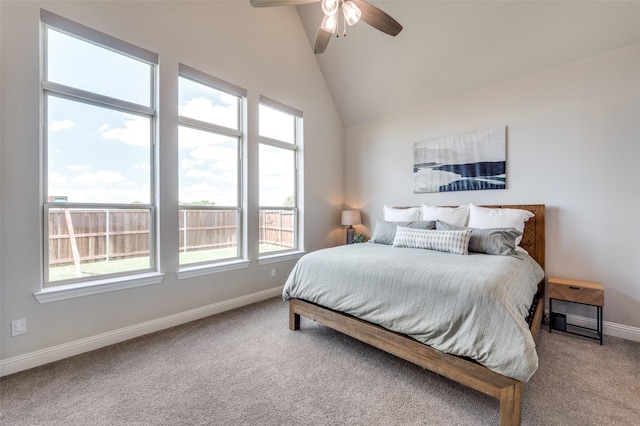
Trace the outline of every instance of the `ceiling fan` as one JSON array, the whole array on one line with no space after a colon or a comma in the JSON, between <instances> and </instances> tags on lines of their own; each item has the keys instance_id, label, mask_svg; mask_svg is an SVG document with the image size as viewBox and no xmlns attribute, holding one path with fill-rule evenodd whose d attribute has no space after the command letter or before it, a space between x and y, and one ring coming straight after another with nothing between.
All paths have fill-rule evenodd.
<instances>
[{"instance_id":1,"label":"ceiling fan","mask_svg":"<svg viewBox=\"0 0 640 426\"><path fill-rule=\"evenodd\" d=\"M396 20L378 8L363 0L250 0L250 4L254 7L293 6L321 1L324 14L322 22L317 32L315 41L314 50L314 54L320 54L324 52L329 42L331 37L334 33L339 37L339 15L341 10L343 19L343 35L346 35L346 25L353 25L361 19L368 24L377 29L392 36L396 36L403 28Z\"/></svg>"}]
</instances>

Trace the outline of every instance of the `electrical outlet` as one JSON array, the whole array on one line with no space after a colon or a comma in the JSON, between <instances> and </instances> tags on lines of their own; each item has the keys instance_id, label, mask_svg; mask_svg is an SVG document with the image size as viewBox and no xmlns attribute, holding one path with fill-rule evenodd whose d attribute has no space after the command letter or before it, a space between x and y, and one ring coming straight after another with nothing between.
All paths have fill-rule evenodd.
<instances>
[{"instance_id":1,"label":"electrical outlet","mask_svg":"<svg viewBox=\"0 0 640 426\"><path fill-rule=\"evenodd\" d=\"M271 271L271 278L275 278L276 276L276 268L272 268Z\"/></svg>"},{"instance_id":2,"label":"electrical outlet","mask_svg":"<svg viewBox=\"0 0 640 426\"><path fill-rule=\"evenodd\" d=\"M27 333L27 323L26 319L20 319L18 320L12 320L11 323L11 335L14 336L22 335Z\"/></svg>"}]
</instances>

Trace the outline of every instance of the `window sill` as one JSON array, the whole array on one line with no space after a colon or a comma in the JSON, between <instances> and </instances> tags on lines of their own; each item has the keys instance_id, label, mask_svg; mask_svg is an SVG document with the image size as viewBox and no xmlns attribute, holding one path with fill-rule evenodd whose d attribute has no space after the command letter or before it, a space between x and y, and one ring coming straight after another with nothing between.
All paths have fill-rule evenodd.
<instances>
[{"instance_id":1,"label":"window sill","mask_svg":"<svg viewBox=\"0 0 640 426\"><path fill-rule=\"evenodd\" d=\"M34 294L34 296L39 303L45 303L103 293L125 289L157 284L163 280L164 274L153 272L143 274L131 275L123 277L111 278L82 283L56 286L44 289Z\"/></svg>"},{"instance_id":2,"label":"window sill","mask_svg":"<svg viewBox=\"0 0 640 426\"><path fill-rule=\"evenodd\" d=\"M288 252L280 254L277 254L260 257L258 260L258 265L263 265L292 260L297 260L307 253L304 251L297 251L293 252Z\"/></svg>"},{"instance_id":3,"label":"window sill","mask_svg":"<svg viewBox=\"0 0 640 426\"><path fill-rule=\"evenodd\" d=\"M224 272L248 268L250 261L246 260L235 260L231 261L212 264L194 266L181 268L176 274L179 279L183 279L208 275L211 274Z\"/></svg>"}]
</instances>

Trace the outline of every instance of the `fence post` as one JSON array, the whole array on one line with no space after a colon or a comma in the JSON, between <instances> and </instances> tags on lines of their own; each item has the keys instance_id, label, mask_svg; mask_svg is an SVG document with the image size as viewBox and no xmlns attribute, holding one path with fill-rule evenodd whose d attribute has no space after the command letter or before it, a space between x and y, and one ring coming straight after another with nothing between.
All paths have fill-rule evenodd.
<instances>
[{"instance_id":1,"label":"fence post","mask_svg":"<svg viewBox=\"0 0 640 426\"><path fill-rule=\"evenodd\" d=\"M81 276L80 258L76 240L72 221L71 216L69 209L64 209L65 216L67 227L69 233L69 237L73 255L75 269L77 277Z\"/></svg>"},{"instance_id":2,"label":"fence post","mask_svg":"<svg viewBox=\"0 0 640 426\"><path fill-rule=\"evenodd\" d=\"M183 212L183 252L186 253L187 251L187 209L184 209Z\"/></svg>"},{"instance_id":3,"label":"fence post","mask_svg":"<svg viewBox=\"0 0 640 426\"><path fill-rule=\"evenodd\" d=\"M279 244L281 248L283 245L283 221L282 210L279 210Z\"/></svg>"},{"instance_id":4,"label":"fence post","mask_svg":"<svg viewBox=\"0 0 640 426\"><path fill-rule=\"evenodd\" d=\"M109 234L110 228L110 210L106 208L106 226L105 233L106 255L106 261L110 261L110 232Z\"/></svg>"}]
</instances>

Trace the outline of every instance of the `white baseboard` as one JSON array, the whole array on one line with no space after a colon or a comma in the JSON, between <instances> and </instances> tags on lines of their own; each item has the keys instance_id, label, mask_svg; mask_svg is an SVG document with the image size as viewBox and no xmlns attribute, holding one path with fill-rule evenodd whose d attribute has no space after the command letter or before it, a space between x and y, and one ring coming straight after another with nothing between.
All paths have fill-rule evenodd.
<instances>
[{"instance_id":1,"label":"white baseboard","mask_svg":"<svg viewBox=\"0 0 640 426\"><path fill-rule=\"evenodd\" d=\"M640 342L640 328L604 321L603 322L603 334L606 335L617 337L633 341ZM585 317L572 314L566 314L567 323L590 328L597 328L596 319L594 318ZM547 318L549 315L549 311L547 310Z\"/></svg>"},{"instance_id":2,"label":"white baseboard","mask_svg":"<svg viewBox=\"0 0 640 426\"><path fill-rule=\"evenodd\" d=\"M220 302L176 314L78 340L25 354L6 359L0 361L0 377L39 366L124 341L130 339L179 325L209 316L271 298L282 294L283 286L273 288Z\"/></svg>"}]
</instances>

